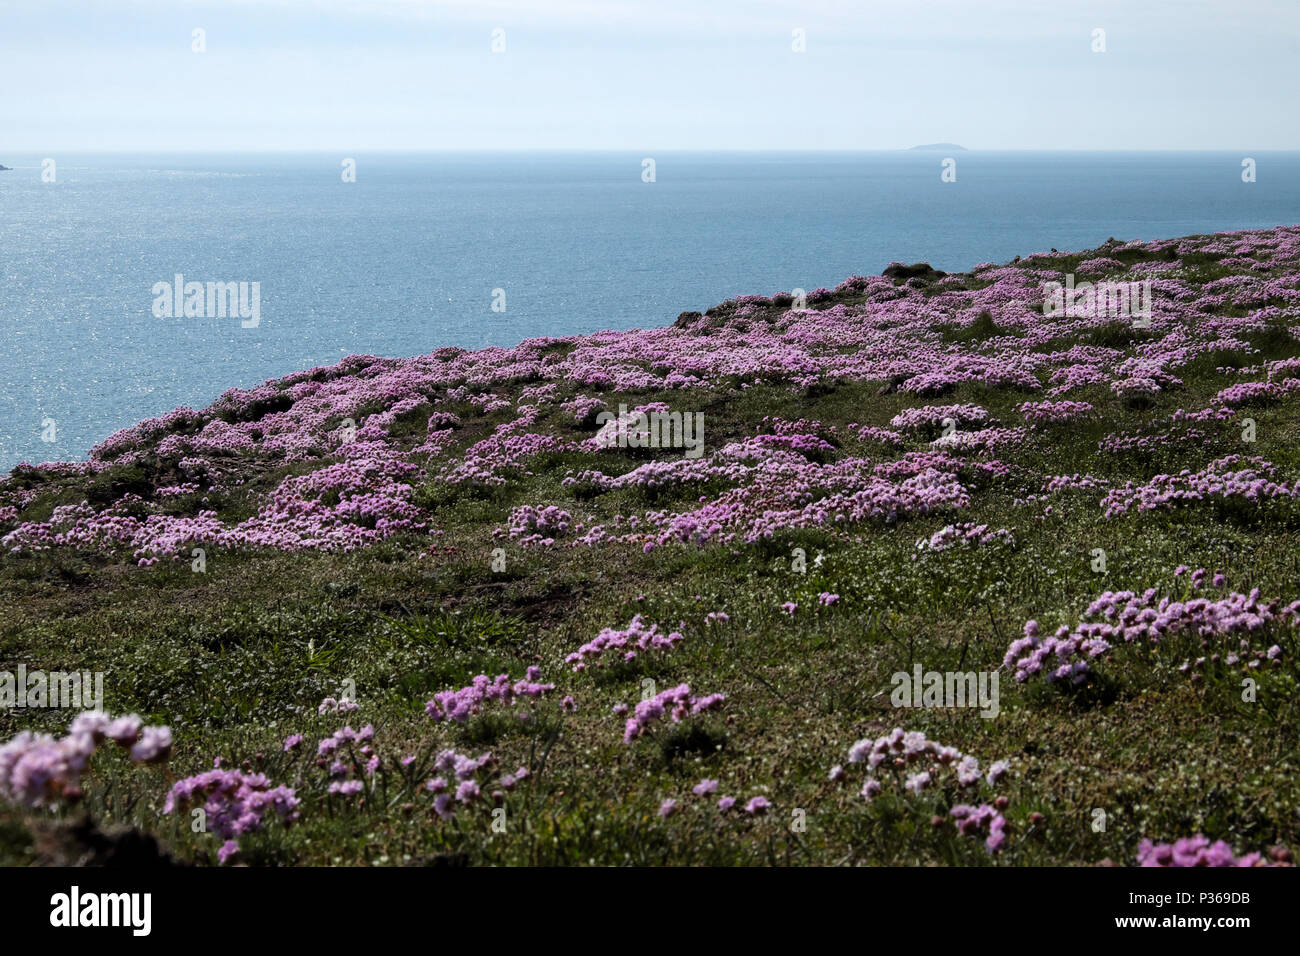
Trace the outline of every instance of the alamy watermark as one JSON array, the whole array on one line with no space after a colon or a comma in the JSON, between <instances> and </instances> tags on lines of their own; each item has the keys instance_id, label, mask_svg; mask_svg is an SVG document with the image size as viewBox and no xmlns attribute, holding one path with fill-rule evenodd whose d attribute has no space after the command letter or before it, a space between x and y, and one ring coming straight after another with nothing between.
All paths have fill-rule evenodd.
<instances>
[{"instance_id":1,"label":"alamy watermark","mask_svg":"<svg viewBox=\"0 0 1300 956\"><path fill-rule=\"evenodd\" d=\"M51 910L49 918L50 926L58 928L100 927L121 927L131 929L134 937L150 936L152 896L149 892L81 892L79 886L73 885L68 893L56 893L50 897Z\"/></svg>"},{"instance_id":2,"label":"alamy watermark","mask_svg":"<svg viewBox=\"0 0 1300 956\"><path fill-rule=\"evenodd\" d=\"M172 284L160 281L154 284L151 291L154 296L152 311L156 318L211 318L240 317L242 328L257 328L260 323L260 282L213 282L185 281L183 274L176 274Z\"/></svg>"},{"instance_id":3,"label":"alamy watermark","mask_svg":"<svg viewBox=\"0 0 1300 956\"><path fill-rule=\"evenodd\" d=\"M683 448L687 458L698 458L703 454L704 432L704 414L700 412L674 412L658 410L646 410L628 411L626 404L620 404L618 413L602 412L596 417L600 428L594 439L600 447L665 448Z\"/></svg>"},{"instance_id":4,"label":"alamy watermark","mask_svg":"<svg viewBox=\"0 0 1300 956\"><path fill-rule=\"evenodd\" d=\"M26 665L19 664L17 674L7 671L0 671L0 709L25 708L61 708L103 711L103 672L61 672L27 671Z\"/></svg>"},{"instance_id":5,"label":"alamy watermark","mask_svg":"<svg viewBox=\"0 0 1300 956\"><path fill-rule=\"evenodd\" d=\"M950 672L924 671L919 663L914 665L913 673L897 672L890 677L894 687L890 699L894 707L911 707L980 708L980 717L993 718L999 714L999 676L998 672Z\"/></svg>"},{"instance_id":6,"label":"alamy watermark","mask_svg":"<svg viewBox=\"0 0 1300 956\"><path fill-rule=\"evenodd\" d=\"M1045 317L1091 318L1104 316L1115 319L1134 319L1134 326L1141 328L1149 325L1152 317L1152 279L1127 282L1076 283L1073 273L1066 275L1064 283L1053 281L1044 283L1043 313Z\"/></svg>"}]
</instances>

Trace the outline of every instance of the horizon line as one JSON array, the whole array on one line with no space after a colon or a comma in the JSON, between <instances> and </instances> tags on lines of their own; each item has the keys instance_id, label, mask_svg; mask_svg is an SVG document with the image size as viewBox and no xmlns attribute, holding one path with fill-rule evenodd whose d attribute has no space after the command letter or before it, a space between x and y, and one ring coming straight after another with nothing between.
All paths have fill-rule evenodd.
<instances>
[{"instance_id":1,"label":"horizon line","mask_svg":"<svg viewBox=\"0 0 1300 956\"><path fill-rule=\"evenodd\" d=\"M880 153L942 152L925 145L907 147L853 147L812 149L653 147L492 147L488 146L444 147L351 146L347 147L250 147L210 149L201 147L135 149L87 147L58 147L15 149L14 153L27 154L53 151L110 155L171 155L194 154L217 155L314 154L334 154L352 152L433 154L473 154L490 153L513 154L612 154L657 151L661 153L806 155ZM958 144L945 144L960 148L960 152L997 153L1061 153L1080 154L1147 153L1238 153L1242 149L1226 147L1127 147L1106 149L1013 147L965 147ZM1300 146L1252 148L1247 151L1260 153L1300 152Z\"/></svg>"}]
</instances>

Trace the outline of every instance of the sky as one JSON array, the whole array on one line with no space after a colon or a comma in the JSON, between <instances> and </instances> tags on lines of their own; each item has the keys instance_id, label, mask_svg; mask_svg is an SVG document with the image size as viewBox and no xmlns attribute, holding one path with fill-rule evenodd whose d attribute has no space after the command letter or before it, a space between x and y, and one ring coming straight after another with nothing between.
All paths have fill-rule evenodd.
<instances>
[{"instance_id":1,"label":"sky","mask_svg":"<svg viewBox=\"0 0 1300 956\"><path fill-rule=\"evenodd\" d=\"M1295 0L897 0L888 3L845 0L267 0L0 0L0 154L66 151L467 150L874 150L950 141L972 149L1224 149L1244 152L1299 148L1300 3ZM195 29L204 30L205 51L193 50ZM1104 31L1104 52L1096 52L1098 30Z\"/></svg>"}]
</instances>

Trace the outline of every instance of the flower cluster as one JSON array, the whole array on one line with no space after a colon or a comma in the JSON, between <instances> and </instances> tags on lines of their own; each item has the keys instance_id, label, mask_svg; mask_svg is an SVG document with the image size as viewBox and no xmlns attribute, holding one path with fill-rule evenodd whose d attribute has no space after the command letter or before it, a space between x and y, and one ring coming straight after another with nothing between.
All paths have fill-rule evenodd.
<instances>
[{"instance_id":1,"label":"flower cluster","mask_svg":"<svg viewBox=\"0 0 1300 956\"><path fill-rule=\"evenodd\" d=\"M1137 855L1138 865L1142 867L1251 867L1265 865L1262 854L1256 852L1236 856L1231 847L1224 841L1211 842L1208 837L1198 834L1192 837L1178 839L1172 844L1157 844L1150 840L1144 840L1140 843Z\"/></svg>"},{"instance_id":2,"label":"flower cluster","mask_svg":"<svg viewBox=\"0 0 1300 956\"><path fill-rule=\"evenodd\" d=\"M1053 476L1044 483L1042 492L1049 495L1063 491L1076 490L1089 490L1104 489L1108 487L1108 481L1088 474L1074 474Z\"/></svg>"},{"instance_id":3,"label":"flower cluster","mask_svg":"<svg viewBox=\"0 0 1300 956\"><path fill-rule=\"evenodd\" d=\"M1126 483L1124 487L1112 490L1101 502L1106 517L1117 517L1132 511L1140 512L1174 508L1186 504L1207 501L1226 503L1236 500L1252 505L1300 498L1300 480L1292 482L1276 482L1271 477L1274 467L1263 459L1232 455L1214 461L1201 471L1195 473L1185 469L1177 475L1158 475L1146 484Z\"/></svg>"},{"instance_id":4,"label":"flower cluster","mask_svg":"<svg viewBox=\"0 0 1300 956\"><path fill-rule=\"evenodd\" d=\"M1111 389L1118 398L1133 403L1145 401L1158 394L1162 391L1160 383L1153 377L1139 376L1133 376L1117 380L1111 383Z\"/></svg>"},{"instance_id":5,"label":"flower cluster","mask_svg":"<svg viewBox=\"0 0 1300 956\"><path fill-rule=\"evenodd\" d=\"M75 718L66 736L56 739L52 735L22 732L0 747L0 796L28 807L54 806L63 801L73 801L81 797L81 780L100 742L111 740L127 751L132 762L144 764L165 761L170 754L172 739L170 728L163 726L145 726L137 715L128 715L114 719L102 712L88 711Z\"/></svg>"},{"instance_id":6,"label":"flower cluster","mask_svg":"<svg viewBox=\"0 0 1300 956\"><path fill-rule=\"evenodd\" d=\"M345 697L341 699L337 700L331 697L327 697L322 700L317 709L317 713L322 716L328 713L349 713L359 710L359 705L355 702Z\"/></svg>"},{"instance_id":7,"label":"flower cluster","mask_svg":"<svg viewBox=\"0 0 1300 956\"><path fill-rule=\"evenodd\" d=\"M1087 402L1075 401L1044 401L1023 403L1017 409L1031 425L1057 424L1075 421L1089 416L1095 411L1094 406Z\"/></svg>"},{"instance_id":8,"label":"flower cluster","mask_svg":"<svg viewBox=\"0 0 1300 956\"><path fill-rule=\"evenodd\" d=\"M531 505L523 505L512 510L509 519L509 537L520 539L520 544L549 546L554 543L556 538L565 536L569 531L572 518L569 512L552 505L543 507Z\"/></svg>"},{"instance_id":9,"label":"flower cluster","mask_svg":"<svg viewBox=\"0 0 1300 956\"><path fill-rule=\"evenodd\" d=\"M1289 378L1278 382L1247 382L1234 384L1223 390L1214 397L1214 403L1232 407L1263 407L1276 404L1300 389L1300 380Z\"/></svg>"},{"instance_id":10,"label":"flower cluster","mask_svg":"<svg viewBox=\"0 0 1300 956\"><path fill-rule=\"evenodd\" d=\"M589 661L600 667L601 659L606 653L618 653L624 663L629 663L636 659L640 651L653 650L671 651L684 639L680 632L661 633L656 624L646 627L640 615L635 615L625 630L605 628L594 638L566 657L566 663L572 664L574 672L585 670Z\"/></svg>"},{"instance_id":11,"label":"flower cluster","mask_svg":"<svg viewBox=\"0 0 1300 956\"><path fill-rule=\"evenodd\" d=\"M878 426L853 424L849 427L860 441L872 441L894 447L901 447L904 443L904 436L898 432Z\"/></svg>"},{"instance_id":12,"label":"flower cluster","mask_svg":"<svg viewBox=\"0 0 1300 956\"><path fill-rule=\"evenodd\" d=\"M959 523L954 525L948 525L935 532L928 538L921 538L916 541L916 547L918 551L940 552L956 546L972 547L996 542L1013 547L1015 542L1013 531L1003 528L992 530L987 524Z\"/></svg>"},{"instance_id":13,"label":"flower cluster","mask_svg":"<svg viewBox=\"0 0 1300 956\"><path fill-rule=\"evenodd\" d=\"M484 800L484 786L492 786L483 774L496 768L496 760L490 752L475 758L460 754L451 749L445 749L438 754L433 763L433 769L438 775L426 780L425 789L434 796L432 807L439 818L444 820L456 817L457 805L465 806ZM497 796L510 790L529 776L529 769L521 766L513 773L500 774L494 785L500 789L493 792Z\"/></svg>"},{"instance_id":14,"label":"flower cluster","mask_svg":"<svg viewBox=\"0 0 1300 956\"><path fill-rule=\"evenodd\" d=\"M1139 595L1133 592L1105 592L1089 605L1081 621L1072 628L1063 625L1051 636L1040 634L1037 620L1026 622L1023 636L1009 645L1002 665L1015 671L1015 679L1021 683L1039 674L1049 681L1082 682L1090 671L1090 661L1106 654L1116 645L1140 643L1158 644L1180 634L1199 639L1201 647L1210 647L1212 638L1236 638L1235 644L1225 648L1224 664L1255 668L1282 655L1279 645L1258 649L1253 642L1280 625L1294 626L1300 611L1300 600L1280 610L1274 603L1260 603L1258 588L1245 595L1234 592L1220 599L1194 598L1182 602L1159 596L1154 588ZM1202 569L1194 580L1197 585L1206 573Z\"/></svg>"},{"instance_id":15,"label":"flower cluster","mask_svg":"<svg viewBox=\"0 0 1300 956\"><path fill-rule=\"evenodd\" d=\"M975 786L984 778L991 787L1010 769L1008 761L998 761L992 764L986 773L982 772L977 759L956 749L928 739L924 733L895 728L890 733L874 739L860 739L849 748L848 759L851 764L865 763L871 772L876 773L881 769L894 772L902 781L902 787L916 795L936 784L939 775L948 770L961 788ZM862 787L862 796L870 802L883 791L883 784L874 776L868 775ZM831 770L831 780L842 780L844 776L841 766Z\"/></svg>"},{"instance_id":16,"label":"flower cluster","mask_svg":"<svg viewBox=\"0 0 1300 956\"><path fill-rule=\"evenodd\" d=\"M1005 830L1007 822L997 808L988 804L982 804L977 807L960 804L950 809L949 814L956 822L958 833L967 836L986 833L985 846L992 853L996 853L1004 847L1006 840Z\"/></svg>"},{"instance_id":17,"label":"flower cluster","mask_svg":"<svg viewBox=\"0 0 1300 956\"><path fill-rule=\"evenodd\" d=\"M726 697L717 693L698 697L692 694L688 684L681 685L662 691L653 697L638 703L631 717L625 723L624 742L629 743L644 733L655 723L667 715L675 723L692 716L718 708Z\"/></svg>"},{"instance_id":18,"label":"flower cluster","mask_svg":"<svg viewBox=\"0 0 1300 956\"><path fill-rule=\"evenodd\" d=\"M298 820L299 800L293 789L283 786L272 787L268 778L264 774L214 767L214 769L177 781L169 792L164 805L164 813L182 812L192 806L203 808L208 830L226 841L218 852L219 861L224 864L239 851L237 837L262 830L268 818L275 814L286 826Z\"/></svg>"},{"instance_id":19,"label":"flower cluster","mask_svg":"<svg viewBox=\"0 0 1300 956\"><path fill-rule=\"evenodd\" d=\"M374 737L374 727L368 723L358 732L347 725L319 742L317 750L318 757L323 760L331 758L329 773L333 779L328 788L329 795L352 796L361 792L364 787L363 781L351 776L354 772L372 777L380 768L380 759L371 745Z\"/></svg>"},{"instance_id":20,"label":"flower cluster","mask_svg":"<svg viewBox=\"0 0 1300 956\"><path fill-rule=\"evenodd\" d=\"M908 409L895 416L890 422L890 426L895 429L918 432L936 431L942 427L946 421L950 421L957 427L986 423L990 414L981 406L970 404L963 405L925 406Z\"/></svg>"},{"instance_id":21,"label":"flower cluster","mask_svg":"<svg viewBox=\"0 0 1300 956\"><path fill-rule=\"evenodd\" d=\"M742 812L750 816L762 816L772 806L769 800L761 795L751 798L742 808ZM694 796L701 798L709 797L718 790L718 780L705 778L692 789ZM681 807L676 799L669 798L663 801L659 809L659 817L666 818L680 812ZM733 809L738 802L735 797L723 796L717 802L717 809L724 813Z\"/></svg>"},{"instance_id":22,"label":"flower cluster","mask_svg":"<svg viewBox=\"0 0 1300 956\"><path fill-rule=\"evenodd\" d=\"M440 692L425 704L426 714L436 721L447 721L464 724L484 706L490 702L495 701L510 707L519 699L539 699L555 689L555 685L539 683L540 671L537 667L528 667L525 679L512 683L508 675L503 673L492 679L484 675L475 676L470 685L458 690Z\"/></svg>"}]
</instances>

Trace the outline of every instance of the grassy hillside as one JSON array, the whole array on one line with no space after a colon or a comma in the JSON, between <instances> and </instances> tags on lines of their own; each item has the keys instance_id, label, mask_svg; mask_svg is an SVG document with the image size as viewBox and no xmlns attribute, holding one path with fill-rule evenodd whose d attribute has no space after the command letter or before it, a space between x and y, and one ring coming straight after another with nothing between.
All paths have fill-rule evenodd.
<instances>
[{"instance_id":1,"label":"grassy hillside","mask_svg":"<svg viewBox=\"0 0 1300 956\"><path fill-rule=\"evenodd\" d=\"M60 744L24 738L0 752L0 863L103 859L147 834L178 861L277 864L1134 864L1141 846L1203 834L1242 855L1296 844L1300 575L1300 227L1040 254L952 276L909 266L806 295L742 296L662 329L531 340L513 349L443 350L404 360L356 356L148 421L108 439L82 464L20 465L0 487L0 670L103 672L105 709L171 728L170 759L134 762L106 740L88 758L93 723ZM703 414L703 454L602 443L598 415L620 407ZM895 707L893 674L917 668L998 677L997 716L966 706ZM1151 280L1152 317L1043 315L1043 284ZM0 708L0 741L29 730L64 736L75 710Z\"/></svg>"}]
</instances>

